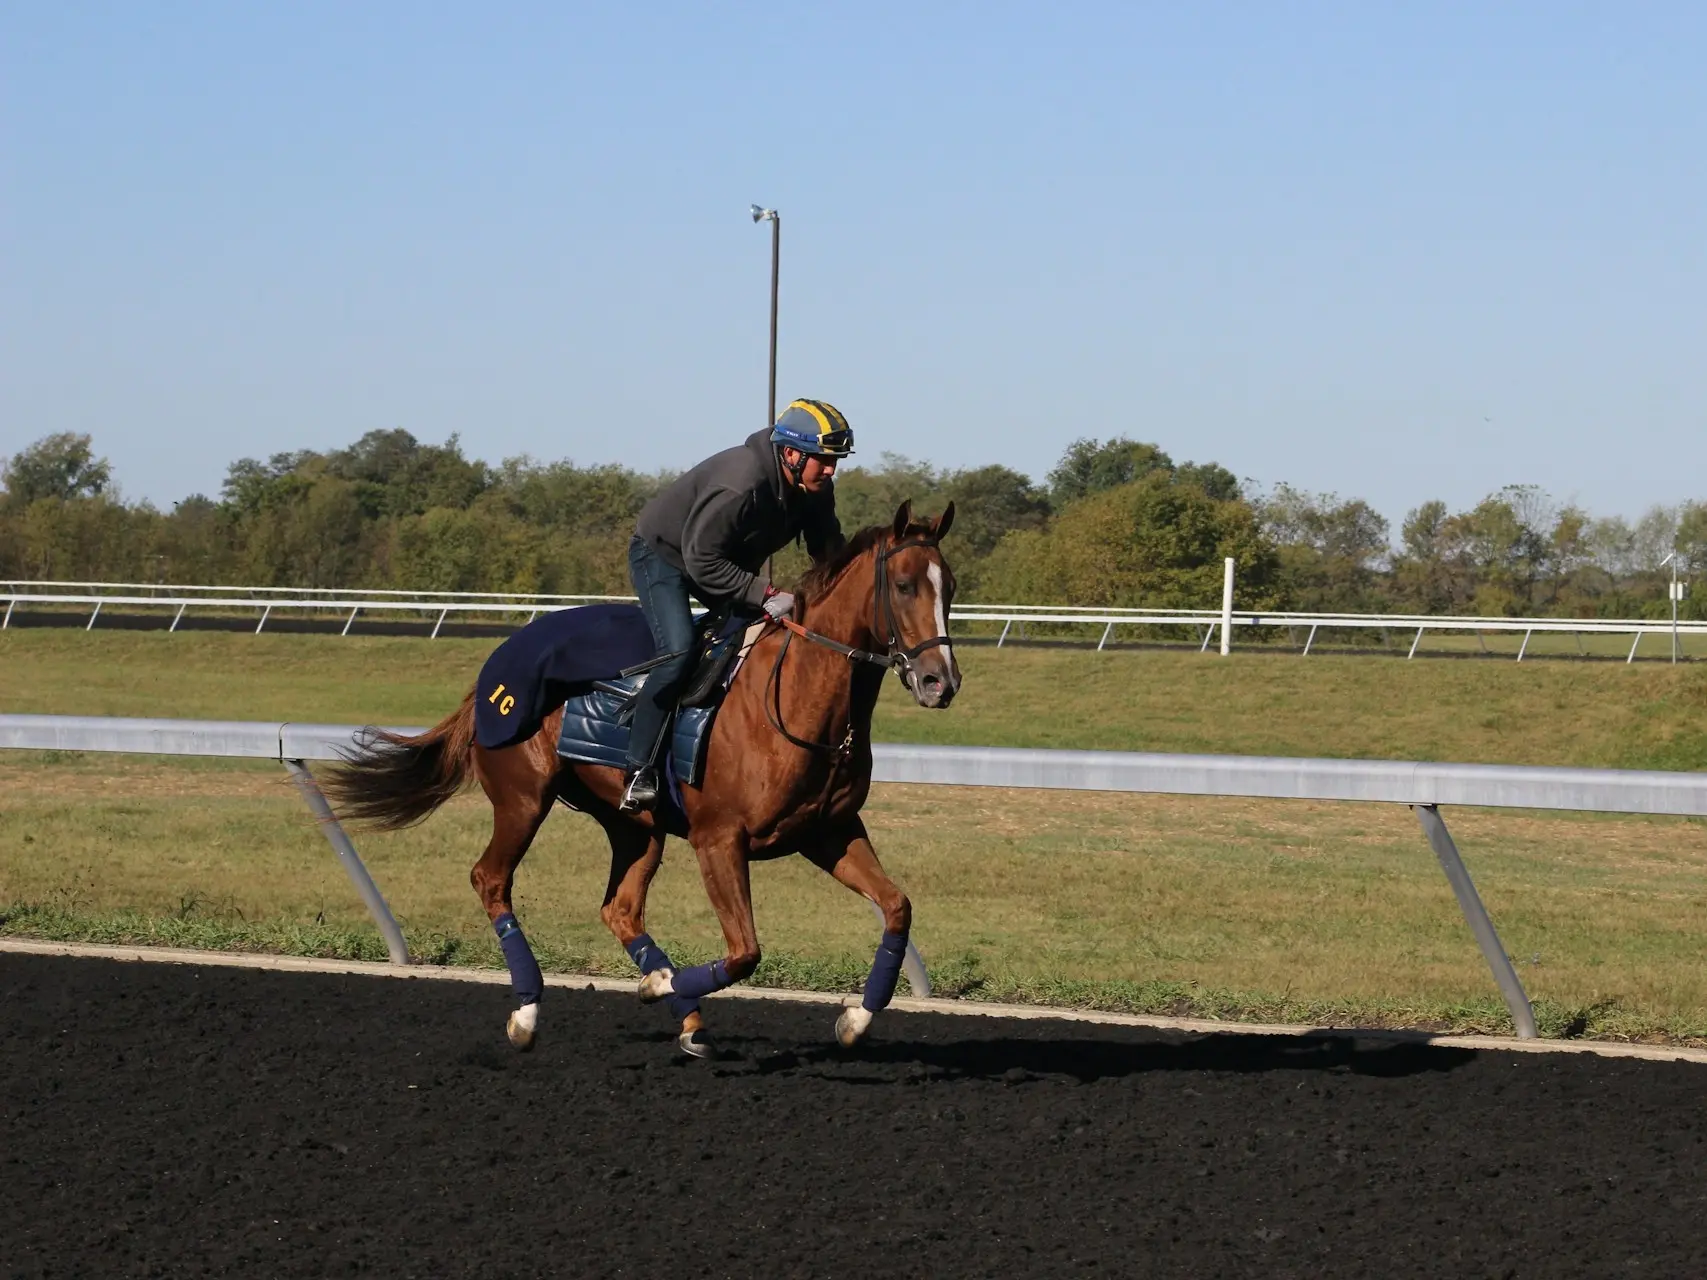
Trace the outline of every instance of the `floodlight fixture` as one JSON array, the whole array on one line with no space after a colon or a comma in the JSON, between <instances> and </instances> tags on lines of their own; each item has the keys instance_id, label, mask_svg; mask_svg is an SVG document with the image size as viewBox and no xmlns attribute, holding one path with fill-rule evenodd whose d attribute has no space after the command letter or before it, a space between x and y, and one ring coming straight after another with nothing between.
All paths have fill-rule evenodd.
<instances>
[{"instance_id":1,"label":"floodlight fixture","mask_svg":"<svg viewBox=\"0 0 1707 1280\"><path fill-rule=\"evenodd\" d=\"M756 223L763 221L778 221L778 215L775 210L765 208L757 204L751 204L750 209L752 220Z\"/></svg>"}]
</instances>

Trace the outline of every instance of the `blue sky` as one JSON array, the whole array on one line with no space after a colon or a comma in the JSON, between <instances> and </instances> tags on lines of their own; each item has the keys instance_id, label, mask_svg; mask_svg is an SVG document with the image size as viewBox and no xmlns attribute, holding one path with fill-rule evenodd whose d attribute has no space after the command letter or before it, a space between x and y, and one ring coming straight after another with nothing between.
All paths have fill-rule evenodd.
<instances>
[{"instance_id":1,"label":"blue sky","mask_svg":"<svg viewBox=\"0 0 1707 1280\"><path fill-rule=\"evenodd\" d=\"M162 503L217 487L235 457L346 444L368 429L401 426L433 442L459 431L470 454L681 467L764 424L769 240L745 215L752 200L783 211L781 399L810 394L841 406L870 459L886 448L953 467L1001 461L1041 478L1074 437L1127 434L1257 479L1365 497L1394 519L1431 496L1464 506L1506 483L1536 483L1607 515L1707 494L1707 5L1073 5L65 4L12 2L0 9L0 455L52 431L90 431L129 495Z\"/></svg>"}]
</instances>

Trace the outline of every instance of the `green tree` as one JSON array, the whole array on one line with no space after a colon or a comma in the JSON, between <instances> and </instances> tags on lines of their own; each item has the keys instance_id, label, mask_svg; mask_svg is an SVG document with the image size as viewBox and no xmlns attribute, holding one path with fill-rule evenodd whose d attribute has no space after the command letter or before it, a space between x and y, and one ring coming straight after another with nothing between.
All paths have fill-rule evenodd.
<instances>
[{"instance_id":1,"label":"green tree","mask_svg":"<svg viewBox=\"0 0 1707 1280\"><path fill-rule=\"evenodd\" d=\"M1683 570L1697 574L1707 573L1707 502L1693 501L1684 504L1678 509L1676 531L1674 538L1674 550L1680 554Z\"/></svg>"},{"instance_id":2,"label":"green tree","mask_svg":"<svg viewBox=\"0 0 1707 1280\"><path fill-rule=\"evenodd\" d=\"M892 452L883 452L879 466L851 468L838 472L835 484L838 516L844 529L849 532L875 524L889 524L900 504L910 499L920 512L939 510L944 504L944 476L928 463L916 461Z\"/></svg>"},{"instance_id":3,"label":"green tree","mask_svg":"<svg viewBox=\"0 0 1707 1280\"><path fill-rule=\"evenodd\" d=\"M324 463L329 474L360 484L364 507L375 515L418 514L437 507L465 509L492 484L492 475L485 463L463 457L459 436L453 433L443 446L423 445L409 431L397 429L369 431L351 447L328 454Z\"/></svg>"},{"instance_id":4,"label":"green tree","mask_svg":"<svg viewBox=\"0 0 1707 1280\"><path fill-rule=\"evenodd\" d=\"M45 436L0 465L0 484L4 484L6 504L22 507L43 499L71 500L96 497L106 492L111 482L110 465L106 459L94 457L91 435L66 432Z\"/></svg>"},{"instance_id":5,"label":"green tree","mask_svg":"<svg viewBox=\"0 0 1707 1280\"><path fill-rule=\"evenodd\" d=\"M1188 462L1179 466L1175 472L1178 482L1195 486L1201 489L1210 497L1218 501L1232 501L1240 499L1243 495L1242 486L1232 472L1217 463L1200 463Z\"/></svg>"},{"instance_id":6,"label":"green tree","mask_svg":"<svg viewBox=\"0 0 1707 1280\"><path fill-rule=\"evenodd\" d=\"M1415 613L1456 613L1464 595L1457 532L1446 503L1437 499L1428 501L1410 511L1401 526L1399 551L1393 561L1393 590L1400 605Z\"/></svg>"},{"instance_id":7,"label":"green tree","mask_svg":"<svg viewBox=\"0 0 1707 1280\"><path fill-rule=\"evenodd\" d=\"M568 461L541 464L528 457L507 458L497 470L485 500L498 501L513 517L538 527L583 534L627 538L640 511L660 487L660 477L641 475L619 466L609 465L581 468Z\"/></svg>"},{"instance_id":8,"label":"green tree","mask_svg":"<svg viewBox=\"0 0 1707 1280\"><path fill-rule=\"evenodd\" d=\"M1052 501L1057 508L1091 495L1130 483L1156 471L1172 472L1175 468L1171 458L1156 445L1118 437L1100 443L1089 438L1074 440L1048 477Z\"/></svg>"},{"instance_id":9,"label":"green tree","mask_svg":"<svg viewBox=\"0 0 1707 1280\"><path fill-rule=\"evenodd\" d=\"M953 472L944 478L943 496L957 504L952 535L958 557L983 558L1010 531L1042 528L1052 511L1047 497L1030 478L1000 464Z\"/></svg>"},{"instance_id":10,"label":"green tree","mask_svg":"<svg viewBox=\"0 0 1707 1280\"><path fill-rule=\"evenodd\" d=\"M1313 494L1282 483L1257 505L1261 526L1277 548L1286 596L1295 607L1314 610L1373 611L1382 607L1379 576L1390 554L1388 521L1362 500L1342 500L1335 494Z\"/></svg>"},{"instance_id":11,"label":"green tree","mask_svg":"<svg viewBox=\"0 0 1707 1280\"><path fill-rule=\"evenodd\" d=\"M1213 607L1220 599L1223 557L1237 560L1241 607L1271 607L1276 601L1278 562L1273 545L1262 532L1253 508L1243 501L1216 501L1196 486L1176 483L1171 473L1156 470L1141 479L1089 496L1065 507L1045 530L1019 531L1004 538L986 563L984 595L1012 602L1195 608Z\"/></svg>"}]
</instances>

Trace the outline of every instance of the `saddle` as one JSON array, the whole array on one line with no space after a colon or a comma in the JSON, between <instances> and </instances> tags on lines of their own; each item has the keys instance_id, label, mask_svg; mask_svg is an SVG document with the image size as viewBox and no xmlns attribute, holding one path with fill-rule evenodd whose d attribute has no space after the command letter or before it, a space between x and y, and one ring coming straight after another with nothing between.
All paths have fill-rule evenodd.
<instances>
[{"instance_id":1,"label":"saddle","mask_svg":"<svg viewBox=\"0 0 1707 1280\"><path fill-rule=\"evenodd\" d=\"M674 802L681 807L680 785L698 787L703 779L710 732L716 711L763 625L708 614L696 622L696 637L705 647L672 720L662 772ZM567 698L556 752L562 759L621 768L625 764L635 701L649 673L664 660L658 657L622 670L616 677L592 681L590 688Z\"/></svg>"}]
</instances>

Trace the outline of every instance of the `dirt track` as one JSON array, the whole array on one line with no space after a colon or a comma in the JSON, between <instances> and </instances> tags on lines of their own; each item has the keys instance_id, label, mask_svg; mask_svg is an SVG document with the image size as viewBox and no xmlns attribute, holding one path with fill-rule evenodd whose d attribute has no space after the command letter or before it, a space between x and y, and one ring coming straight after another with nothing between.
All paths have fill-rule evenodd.
<instances>
[{"instance_id":1,"label":"dirt track","mask_svg":"<svg viewBox=\"0 0 1707 1280\"><path fill-rule=\"evenodd\" d=\"M1192 1037L1083 1025L885 1014L870 1050L850 1058L828 1049L826 1009L741 1002L711 1009L727 1058L701 1065L673 1058L664 1014L607 994L550 991L539 1050L517 1056L501 1039L508 993L486 986L0 955L0 1274L11 1276L872 1276L1161 1275L1561 1277L1701 1275L1707 1251L1707 1068L1697 1065L1246 1037Z\"/></svg>"}]
</instances>

